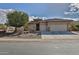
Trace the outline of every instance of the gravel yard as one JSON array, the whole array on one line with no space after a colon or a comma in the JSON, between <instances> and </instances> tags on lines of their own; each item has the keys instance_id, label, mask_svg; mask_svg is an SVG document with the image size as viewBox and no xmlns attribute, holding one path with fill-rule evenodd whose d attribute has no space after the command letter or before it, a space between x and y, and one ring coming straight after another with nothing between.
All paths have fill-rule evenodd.
<instances>
[{"instance_id":1,"label":"gravel yard","mask_svg":"<svg viewBox=\"0 0 79 59\"><path fill-rule=\"evenodd\" d=\"M22 34L17 36L13 36L11 35L7 37L20 38L32 39L41 39L41 35L39 35L35 33L29 33L25 34Z\"/></svg>"},{"instance_id":2,"label":"gravel yard","mask_svg":"<svg viewBox=\"0 0 79 59\"><path fill-rule=\"evenodd\" d=\"M7 35L1 34L0 37L2 38L6 37L7 38L16 38L29 39L46 39L44 40L49 39L47 40L54 39L79 39L79 32L44 32L40 34L38 33L29 33L18 35L11 35L13 34L9 35L11 34ZM1 35L2 35L2 36L1 37Z\"/></svg>"}]
</instances>

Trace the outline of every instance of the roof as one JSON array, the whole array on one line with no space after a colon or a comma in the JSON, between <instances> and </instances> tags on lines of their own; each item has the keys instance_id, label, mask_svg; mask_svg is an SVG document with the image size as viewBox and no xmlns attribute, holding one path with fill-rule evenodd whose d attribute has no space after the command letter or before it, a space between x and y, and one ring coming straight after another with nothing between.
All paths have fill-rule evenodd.
<instances>
[{"instance_id":1,"label":"roof","mask_svg":"<svg viewBox=\"0 0 79 59\"><path fill-rule=\"evenodd\" d=\"M72 21L74 20L64 19L58 18L54 18L52 19L45 19L48 21Z\"/></svg>"},{"instance_id":2,"label":"roof","mask_svg":"<svg viewBox=\"0 0 79 59\"><path fill-rule=\"evenodd\" d=\"M52 19L48 19L44 20L40 19L34 19L34 21L29 22L32 23L36 22L34 23L39 22L72 22L74 20L65 19L61 19L56 18Z\"/></svg>"}]
</instances>

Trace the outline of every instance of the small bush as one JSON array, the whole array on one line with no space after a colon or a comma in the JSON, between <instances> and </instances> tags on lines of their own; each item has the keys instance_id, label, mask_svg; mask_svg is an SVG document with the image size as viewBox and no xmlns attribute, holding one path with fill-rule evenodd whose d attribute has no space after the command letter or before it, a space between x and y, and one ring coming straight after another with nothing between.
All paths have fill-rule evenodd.
<instances>
[{"instance_id":1,"label":"small bush","mask_svg":"<svg viewBox=\"0 0 79 59\"><path fill-rule=\"evenodd\" d=\"M7 26L3 24L0 24L0 29L6 29Z\"/></svg>"},{"instance_id":2,"label":"small bush","mask_svg":"<svg viewBox=\"0 0 79 59\"><path fill-rule=\"evenodd\" d=\"M79 25L71 25L70 29L73 31L79 31Z\"/></svg>"},{"instance_id":3,"label":"small bush","mask_svg":"<svg viewBox=\"0 0 79 59\"><path fill-rule=\"evenodd\" d=\"M79 32L79 25L74 25L76 26L76 30L78 30Z\"/></svg>"}]
</instances>

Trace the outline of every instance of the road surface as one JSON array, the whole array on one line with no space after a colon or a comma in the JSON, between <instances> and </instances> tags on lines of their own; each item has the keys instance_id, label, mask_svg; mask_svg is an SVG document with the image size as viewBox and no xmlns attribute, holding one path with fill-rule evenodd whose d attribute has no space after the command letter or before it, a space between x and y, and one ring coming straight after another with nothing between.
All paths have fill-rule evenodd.
<instances>
[{"instance_id":1,"label":"road surface","mask_svg":"<svg viewBox=\"0 0 79 59\"><path fill-rule=\"evenodd\" d=\"M43 42L45 41L41 42L0 42L0 55L71 55L75 54L75 55L79 54L79 40L51 40L53 41Z\"/></svg>"}]
</instances>

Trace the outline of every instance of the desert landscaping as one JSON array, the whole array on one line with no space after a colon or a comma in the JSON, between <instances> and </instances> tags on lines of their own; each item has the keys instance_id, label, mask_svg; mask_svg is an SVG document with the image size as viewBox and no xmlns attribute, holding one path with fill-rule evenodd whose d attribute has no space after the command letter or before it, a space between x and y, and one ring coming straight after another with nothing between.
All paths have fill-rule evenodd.
<instances>
[{"instance_id":1,"label":"desert landscaping","mask_svg":"<svg viewBox=\"0 0 79 59\"><path fill-rule=\"evenodd\" d=\"M65 40L71 39L75 39L73 40L79 39L79 21L74 21L71 19L67 20L69 19L64 19L56 18L43 20L39 18L35 19L32 20L34 21L29 21L29 17L28 14L21 11L17 11L15 10L11 12L9 12L6 14L7 18L8 19L6 23L2 24L0 24L0 40L7 41L12 40L17 41L21 40L20 41L24 40L22 41L46 41L60 39L60 40L63 39L67 39Z\"/></svg>"}]
</instances>

